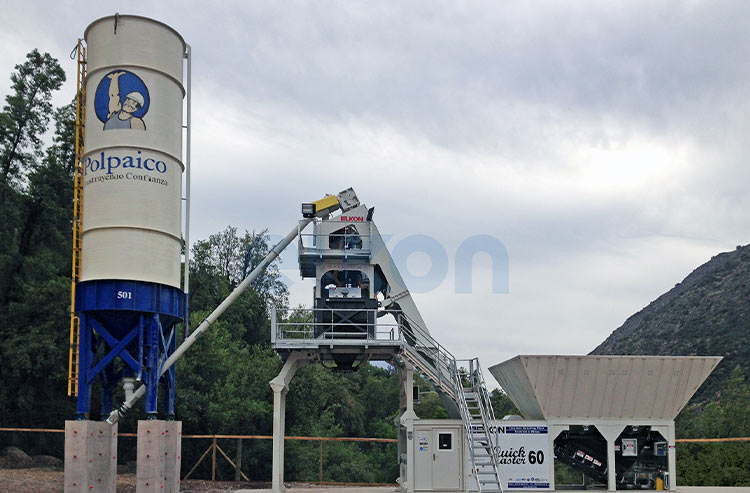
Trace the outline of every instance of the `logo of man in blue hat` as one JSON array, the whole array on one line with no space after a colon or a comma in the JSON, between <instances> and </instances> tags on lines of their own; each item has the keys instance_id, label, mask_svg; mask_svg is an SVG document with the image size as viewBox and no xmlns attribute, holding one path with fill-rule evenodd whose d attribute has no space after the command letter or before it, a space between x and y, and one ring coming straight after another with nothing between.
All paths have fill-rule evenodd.
<instances>
[{"instance_id":1,"label":"logo of man in blue hat","mask_svg":"<svg viewBox=\"0 0 750 493\"><path fill-rule=\"evenodd\" d=\"M104 130L128 129L147 130L143 118L150 106L150 98L146 85L138 76L131 72L123 70L115 70L103 77L97 87L95 98L95 109L97 117L104 123Z\"/></svg>"}]
</instances>

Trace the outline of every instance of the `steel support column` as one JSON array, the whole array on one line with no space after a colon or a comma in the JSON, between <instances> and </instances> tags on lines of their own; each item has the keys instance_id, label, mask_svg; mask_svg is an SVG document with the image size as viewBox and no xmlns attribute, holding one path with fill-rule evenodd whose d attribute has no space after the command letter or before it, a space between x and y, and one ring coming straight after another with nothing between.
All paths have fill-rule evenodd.
<instances>
[{"instance_id":1,"label":"steel support column","mask_svg":"<svg viewBox=\"0 0 750 493\"><path fill-rule=\"evenodd\" d=\"M145 410L149 419L156 419L157 415L158 388L159 376L159 353L161 333L161 326L158 314L153 314L146 328L146 338L145 345L147 349L146 354L146 365L147 369L144 381L146 382Z\"/></svg>"},{"instance_id":2,"label":"steel support column","mask_svg":"<svg viewBox=\"0 0 750 493\"><path fill-rule=\"evenodd\" d=\"M285 423L285 404L290 382L298 369L310 364L309 354L294 351L288 358L278 375L269 383L274 393L273 436L272 479L272 493L281 493L285 490L283 482L284 478L284 445Z\"/></svg>"}]
</instances>

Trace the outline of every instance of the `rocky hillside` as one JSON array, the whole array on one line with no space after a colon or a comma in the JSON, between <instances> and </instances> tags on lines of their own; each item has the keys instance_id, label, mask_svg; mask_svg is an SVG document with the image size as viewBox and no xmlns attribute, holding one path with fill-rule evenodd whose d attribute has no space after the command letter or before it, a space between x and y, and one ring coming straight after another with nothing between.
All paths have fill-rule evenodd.
<instances>
[{"instance_id":1,"label":"rocky hillside","mask_svg":"<svg viewBox=\"0 0 750 493\"><path fill-rule=\"evenodd\" d=\"M750 245L736 247L735 251L718 254L695 270L672 289L626 320L624 324L613 332L592 354L663 355L721 355L725 358L694 398L694 402L713 400L725 386L734 368L739 366L747 380L750 375Z\"/></svg>"}]
</instances>

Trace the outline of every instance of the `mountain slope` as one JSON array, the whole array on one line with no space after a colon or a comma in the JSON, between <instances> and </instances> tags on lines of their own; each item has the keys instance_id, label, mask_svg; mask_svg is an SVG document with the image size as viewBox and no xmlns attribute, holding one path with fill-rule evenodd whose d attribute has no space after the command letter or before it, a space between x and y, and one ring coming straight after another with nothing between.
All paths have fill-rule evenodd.
<instances>
[{"instance_id":1,"label":"mountain slope","mask_svg":"<svg viewBox=\"0 0 750 493\"><path fill-rule=\"evenodd\" d=\"M734 368L739 366L746 377L750 375L750 244L731 252L721 253L696 269L672 289L629 318L590 354L663 355L719 355L725 358L697 394L693 401L705 401L713 399L725 386Z\"/></svg>"}]
</instances>

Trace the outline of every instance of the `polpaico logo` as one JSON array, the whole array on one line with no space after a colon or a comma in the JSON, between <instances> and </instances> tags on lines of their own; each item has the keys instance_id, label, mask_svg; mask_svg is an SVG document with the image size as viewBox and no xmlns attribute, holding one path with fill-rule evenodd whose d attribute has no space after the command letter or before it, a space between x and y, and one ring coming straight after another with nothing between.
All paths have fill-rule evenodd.
<instances>
[{"instance_id":1,"label":"polpaico logo","mask_svg":"<svg viewBox=\"0 0 750 493\"><path fill-rule=\"evenodd\" d=\"M125 70L114 70L102 77L96 89L94 105L97 117L104 125L104 131L126 129L146 130L146 125L143 119L148 111L150 104L150 97L148 89L142 79L132 72Z\"/></svg>"},{"instance_id":2,"label":"polpaico logo","mask_svg":"<svg viewBox=\"0 0 750 493\"><path fill-rule=\"evenodd\" d=\"M113 182L119 180L129 180L166 186L170 185L167 179L159 176L167 173L168 165L164 160L145 154L141 150L137 150L134 154L112 155L103 152L87 157L84 162L84 185L89 185L94 183Z\"/></svg>"},{"instance_id":3,"label":"polpaico logo","mask_svg":"<svg viewBox=\"0 0 750 493\"><path fill-rule=\"evenodd\" d=\"M84 175L88 175L91 172L96 172L106 170L106 174L110 175L119 170L136 169L162 173L166 173L167 169L167 165L165 161L143 154L142 150L137 150L135 155L128 155L120 156L108 155L103 151L96 155L87 157L84 163Z\"/></svg>"}]
</instances>

